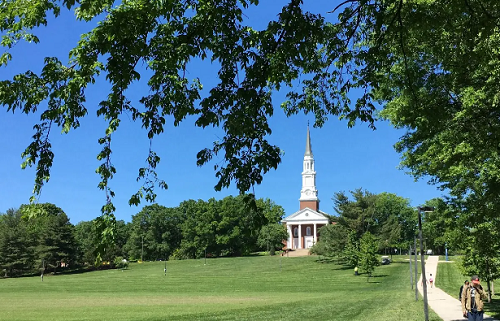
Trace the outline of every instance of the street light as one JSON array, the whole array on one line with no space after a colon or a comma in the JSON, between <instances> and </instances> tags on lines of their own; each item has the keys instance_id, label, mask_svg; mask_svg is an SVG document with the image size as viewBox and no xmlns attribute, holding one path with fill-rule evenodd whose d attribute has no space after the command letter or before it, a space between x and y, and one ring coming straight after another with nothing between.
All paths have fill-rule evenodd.
<instances>
[{"instance_id":1,"label":"street light","mask_svg":"<svg viewBox=\"0 0 500 321\"><path fill-rule=\"evenodd\" d=\"M431 212L435 209L432 207L425 206L421 207L419 205L418 210L418 219L419 231L421 262L422 279L423 289L424 307L425 321L429 321L428 310L427 285L425 268L425 256L423 250L422 224L422 220L421 216L422 212Z\"/></svg>"},{"instance_id":2,"label":"street light","mask_svg":"<svg viewBox=\"0 0 500 321\"><path fill-rule=\"evenodd\" d=\"M144 235L142 235L142 240L141 244L142 242L141 251L141 262L143 262L143 251L144 245L143 247L144 243Z\"/></svg>"},{"instance_id":3,"label":"street light","mask_svg":"<svg viewBox=\"0 0 500 321\"><path fill-rule=\"evenodd\" d=\"M418 301L418 271L417 254L417 248L416 241L416 237L414 234L414 262L415 284L415 301Z\"/></svg>"}]
</instances>

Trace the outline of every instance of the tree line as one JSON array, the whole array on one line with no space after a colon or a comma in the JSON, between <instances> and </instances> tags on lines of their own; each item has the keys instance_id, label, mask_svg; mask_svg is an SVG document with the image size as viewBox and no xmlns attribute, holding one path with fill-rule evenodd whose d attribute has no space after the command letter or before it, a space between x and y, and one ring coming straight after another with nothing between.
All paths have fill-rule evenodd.
<instances>
[{"instance_id":1,"label":"tree line","mask_svg":"<svg viewBox=\"0 0 500 321\"><path fill-rule=\"evenodd\" d=\"M255 199L252 194L235 196L229 196L221 200L187 200L174 207L170 208L157 204L146 206L127 223L121 220L115 222L113 238L114 242L101 251L101 234L98 228L99 218L73 225L62 209L53 204L22 205L19 209L10 209L0 216L0 275L9 277L37 273L41 271L53 272L85 266L94 266L110 261L110 266L119 265L123 258L130 260L157 260L199 258L205 255L213 257L245 255L257 251L274 251L283 247L282 241L288 238L286 228L279 223L284 216L284 209L268 199ZM335 193L333 199L336 215L330 217L333 223L321 228L319 242L311 249L315 253L334 258L345 265L358 267L371 274L378 254L408 253L417 234L418 210L410 205L409 200L391 193L375 194L360 188L349 193L341 192ZM490 284L500 276L500 238L494 227L498 223L495 219L477 225L475 219L478 214L454 198L446 199L437 198L425 202L422 206L433 207L432 211L422 213L422 226L424 238L424 250L432 250L434 254L444 255L446 248L450 254L462 254L461 266L463 274L480 274Z\"/></svg>"},{"instance_id":2,"label":"tree line","mask_svg":"<svg viewBox=\"0 0 500 321\"><path fill-rule=\"evenodd\" d=\"M375 194L361 188L350 192L350 195L344 192L335 193L333 199L336 216L331 217L335 224L324 226L319 231L321 240L311 249L314 253L330 257L347 266L359 266L370 274L374 266L374 253L385 254L406 253L415 251L413 244L418 234L418 209L411 206L409 200L394 194L388 193ZM470 201L453 197L428 199L422 206L433 210L421 212L424 251L432 250L433 254L444 255L447 250L450 255L460 255L458 262L462 273L466 275L479 274L486 282L491 299L493 281L500 277L500 238L496 226L500 223L499 219L491 217L486 221L479 208L469 207Z\"/></svg>"},{"instance_id":3,"label":"tree line","mask_svg":"<svg viewBox=\"0 0 500 321\"><path fill-rule=\"evenodd\" d=\"M351 267L359 266L370 274L375 264L374 255L378 253L387 255L407 253L413 248L414 239L417 235L418 221L418 209L411 206L409 200L392 193L385 193L375 194L360 188L350 192L350 195L344 192L335 193L333 198L334 206L337 215L332 218L334 223L323 227L319 231L321 236L319 242L311 249L314 253L335 258L341 263ZM456 213L444 200L437 198L426 202L425 206L432 206L434 210L423 215L424 250L432 250L434 254L444 254L446 246L450 252L461 253L463 249L459 240L461 235Z\"/></svg>"},{"instance_id":4,"label":"tree line","mask_svg":"<svg viewBox=\"0 0 500 321\"><path fill-rule=\"evenodd\" d=\"M283 208L268 199L256 199L251 195L240 195L235 197L229 196L221 200L190 200L182 202L178 207L170 208L157 204L146 206L127 223L122 220L116 221L113 238L114 243L101 252L98 248L101 243L96 220L79 222L75 225L71 224L63 210L53 204L22 205L19 209L10 209L5 213L0 215L0 269L5 277L38 273L42 270L49 272L56 272L70 268L79 268L85 266L100 266L103 261L112 266L118 264L124 259L131 260L157 260L199 258L205 255L213 257L246 255L261 250L273 252L282 246L282 242L287 236L286 228L279 223L285 214Z\"/></svg>"}]
</instances>

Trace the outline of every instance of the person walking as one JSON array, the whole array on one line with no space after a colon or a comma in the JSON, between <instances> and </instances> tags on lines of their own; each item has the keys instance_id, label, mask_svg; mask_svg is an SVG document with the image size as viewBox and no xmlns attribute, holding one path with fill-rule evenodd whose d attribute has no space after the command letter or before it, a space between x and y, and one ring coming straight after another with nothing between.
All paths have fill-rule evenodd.
<instances>
[{"instance_id":1,"label":"person walking","mask_svg":"<svg viewBox=\"0 0 500 321\"><path fill-rule=\"evenodd\" d=\"M465 280L464 284L460 287L459 293L459 297L458 298L460 302L462 298L463 289L469 287L469 280Z\"/></svg>"},{"instance_id":2,"label":"person walking","mask_svg":"<svg viewBox=\"0 0 500 321\"><path fill-rule=\"evenodd\" d=\"M357 265L354 269L354 275L357 276L358 274L358 269Z\"/></svg>"},{"instance_id":3,"label":"person walking","mask_svg":"<svg viewBox=\"0 0 500 321\"><path fill-rule=\"evenodd\" d=\"M429 283L430 283L430 287L433 288L433 284L434 280L432 274L430 274Z\"/></svg>"},{"instance_id":4,"label":"person walking","mask_svg":"<svg viewBox=\"0 0 500 321\"><path fill-rule=\"evenodd\" d=\"M467 321L483 321L484 309L483 311L484 305L483 299L486 299L486 293L480 284L479 278L476 274L471 277L471 281L469 287L464 287L461 300L463 316L469 319Z\"/></svg>"}]
</instances>

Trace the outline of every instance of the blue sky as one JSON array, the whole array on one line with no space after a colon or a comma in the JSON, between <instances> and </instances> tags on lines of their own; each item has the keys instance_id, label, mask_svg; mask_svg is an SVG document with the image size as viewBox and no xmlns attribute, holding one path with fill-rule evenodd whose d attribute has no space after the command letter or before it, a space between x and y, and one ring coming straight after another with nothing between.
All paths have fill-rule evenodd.
<instances>
[{"instance_id":1,"label":"blue sky","mask_svg":"<svg viewBox=\"0 0 500 321\"><path fill-rule=\"evenodd\" d=\"M311 128L311 137L316 166L320 206L323 211L333 214L331 198L335 192L352 190L361 187L374 193L391 192L410 199L412 205L416 206L432 198L444 195L441 191L423 181L414 182L412 177L397 168L401 157L392 148L404 131L393 129L387 122L378 122L375 132L362 123L348 130L346 122L332 118L321 128ZM106 123L95 115L97 105L107 94L108 85L102 77L87 92L88 115L81 122L80 128L67 134L61 134L59 130L53 129L50 137L55 157L49 183L44 186L39 202L51 202L62 208L68 215L72 223L95 218L105 201L105 194L96 187L101 178L94 171L99 165L96 156L101 149L97 141L104 133ZM196 166L196 153L224 135L219 128L198 128L194 126L195 118L189 117L178 127L173 127L173 119L167 121L165 132L154 140L153 148L162 159L157 173L169 186L168 190L158 190L157 203L167 206L177 206L182 200L220 198L238 193L235 186L217 193L213 188L217 181L212 166L223 159L217 159L201 168ZM307 121L314 122L313 115L297 115L287 118L278 106L284 99L284 93L276 93L273 97L276 111L270 122L273 132L268 141L283 149L285 153L278 169L267 174L262 184L254 188L257 198L269 198L283 207L288 215L298 210L301 185L301 170L305 146ZM21 154L31 141L33 126L38 120L39 114L28 115L7 113L5 108L0 121L0 213L28 202L34 183L34 168L21 170ZM110 185L115 193L116 218L129 221L146 203L137 207L128 205L128 199L141 185L135 181L139 167L144 166L149 144L145 131L125 114L119 129L112 139L112 161L118 171ZM29 70L39 72L45 56L55 56L66 62L68 51L75 46L81 34L90 30L96 24L76 22L71 13L65 11L61 17L49 20L49 26L36 32L42 42L38 45L19 43L12 52L14 59L8 66L0 68L0 80L11 79L13 75ZM285 1L263 1L261 5L247 12L251 25L259 29L277 14ZM212 88L218 66L196 61L190 65L188 77L200 77L205 88ZM325 15L336 4L329 1L305 1L307 10ZM132 101L137 100L148 90L144 83L135 83L127 94Z\"/></svg>"}]
</instances>

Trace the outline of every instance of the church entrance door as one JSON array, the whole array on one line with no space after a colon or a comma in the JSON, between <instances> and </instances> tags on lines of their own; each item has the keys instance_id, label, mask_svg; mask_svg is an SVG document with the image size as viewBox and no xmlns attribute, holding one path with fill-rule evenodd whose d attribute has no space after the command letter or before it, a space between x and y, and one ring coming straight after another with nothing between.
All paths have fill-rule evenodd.
<instances>
[{"instance_id":1,"label":"church entrance door","mask_svg":"<svg viewBox=\"0 0 500 321\"><path fill-rule=\"evenodd\" d=\"M305 248L311 248L313 245L313 236L305 236L304 239L305 244Z\"/></svg>"}]
</instances>

